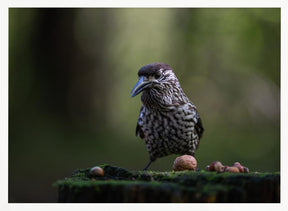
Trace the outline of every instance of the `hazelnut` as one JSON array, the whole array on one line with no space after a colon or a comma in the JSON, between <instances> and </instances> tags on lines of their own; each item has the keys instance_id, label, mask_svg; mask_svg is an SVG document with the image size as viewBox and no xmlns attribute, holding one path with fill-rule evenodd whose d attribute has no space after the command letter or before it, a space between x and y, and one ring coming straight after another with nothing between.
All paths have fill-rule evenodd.
<instances>
[{"instance_id":1,"label":"hazelnut","mask_svg":"<svg viewBox=\"0 0 288 211\"><path fill-rule=\"evenodd\" d=\"M238 162L235 162L233 165L233 167L237 167L241 173L249 173L249 169L247 167L243 166Z\"/></svg>"},{"instance_id":2,"label":"hazelnut","mask_svg":"<svg viewBox=\"0 0 288 211\"><path fill-rule=\"evenodd\" d=\"M96 166L92 168L91 167L90 173L91 175L96 176L103 177L104 175L104 170L100 167Z\"/></svg>"},{"instance_id":3,"label":"hazelnut","mask_svg":"<svg viewBox=\"0 0 288 211\"><path fill-rule=\"evenodd\" d=\"M236 162L232 165L235 166L243 166L238 162Z\"/></svg>"},{"instance_id":4,"label":"hazelnut","mask_svg":"<svg viewBox=\"0 0 288 211\"><path fill-rule=\"evenodd\" d=\"M177 157L174 162L173 165L173 170L175 171L179 171L190 170L195 171L197 166L197 161L193 156L189 155L182 155L184 156Z\"/></svg>"},{"instance_id":5,"label":"hazelnut","mask_svg":"<svg viewBox=\"0 0 288 211\"><path fill-rule=\"evenodd\" d=\"M249 168L245 167L243 167L244 171L244 173L249 173Z\"/></svg>"},{"instance_id":6,"label":"hazelnut","mask_svg":"<svg viewBox=\"0 0 288 211\"><path fill-rule=\"evenodd\" d=\"M235 173L239 173L240 172L239 168L235 167L231 166L233 167L229 167L229 165L225 170L225 172Z\"/></svg>"},{"instance_id":7,"label":"hazelnut","mask_svg":"<svg viewBox=\"0 0 288 211\"><path fill-rule=\"evenodd\" d=\"M233 165L233 167L237 167L241 173L244 173L244 168L239 162L235 162Z\"/></svg>"},{"instance_id":8,"label":"hazelnut","mask_svg":"<svg viewBox=\"0 0 288 211\"><path fill-rule=\"evenodd\" d=\"M208 167L207 165L206 170L211 171L223 172L224 171L224 167L220 161L216 161L212 162Z\"/></svg>"}]
</instances>

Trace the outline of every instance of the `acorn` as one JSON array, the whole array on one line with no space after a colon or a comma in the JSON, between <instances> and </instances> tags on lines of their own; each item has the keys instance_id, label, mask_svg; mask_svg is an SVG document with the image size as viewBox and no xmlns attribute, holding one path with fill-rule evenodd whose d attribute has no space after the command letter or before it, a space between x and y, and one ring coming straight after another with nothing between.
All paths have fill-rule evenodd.
<instances>
[{"instance_id":1,"label":"acorn","mask_svg":"<svg viewBox=\"0 0 288 211\"><path fill-rule=\"evenodd\" d=\"M190 170L195 171L197 167L197 161L193 156L189 155L182 155L184 156L180 156L175 159L173 165L173 170L175 171L179 171Z\"/></svg>"},{"instance_id":2,"label":"acorn","mask_svg":"<svg viewBox=\"0 0 288 211\"><path fill-rule=\"evenodd\" d=\"M208 166L205 168L207 171L213 171L222 172L224 171L224 167L220 161L215 161L213 162Z\"/></svg>"},{"instance_id":3,"label":"acorn","mask_svg":"<svg viewBox=\"0 0 288 211\"><path fill-rule=\"evenodd\" d=\"M230 167L228 166L225 170L225 172L235 173L239 173L240 171L238 167L233 167L235 166Z\"/></svg>"},{"instance_id":4,"label":"acorn","mask_svg":"<svg viewBox=\"0 0 288 211\"><path fill-rule=\"evenodd\" d=\"M104 172L103 168L96 166L90 169L90 174L94 176L103 177L104 176Z\"/></svg>"}]
</instances>

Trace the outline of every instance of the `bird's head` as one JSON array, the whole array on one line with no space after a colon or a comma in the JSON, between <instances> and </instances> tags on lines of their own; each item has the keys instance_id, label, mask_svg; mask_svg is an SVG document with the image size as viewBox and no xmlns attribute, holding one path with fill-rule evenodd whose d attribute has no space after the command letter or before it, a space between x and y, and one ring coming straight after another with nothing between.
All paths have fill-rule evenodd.
<instances>
[{"instance_id":1,"label":"bird's head","mask_svg":"<svg viewBox=\"0 0 288 211\"><path fill-rule=\"evenodd\" d=\"M135 86L133 88L131 92L131 96L133 97L145 90L157 89L162 90L166 87L170 85L178 85L178 80L174 73L172 69L169 65L161 63L151 63L153 64L148 64L139 69L138 73L139 79Z\"/></svg>"}]
</instances>

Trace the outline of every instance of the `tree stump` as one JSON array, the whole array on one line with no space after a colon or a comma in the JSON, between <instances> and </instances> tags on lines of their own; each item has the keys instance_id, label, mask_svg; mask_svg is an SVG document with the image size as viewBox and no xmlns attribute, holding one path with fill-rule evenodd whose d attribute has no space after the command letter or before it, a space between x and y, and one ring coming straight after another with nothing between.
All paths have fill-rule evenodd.
<instances>
[{"instance_id":1,"label":"tree stump","mask_svg":"<svg viewBox=\"0 0 288 211\"><path fill-rule=\"evenodd\" d=\"M235 203L248 202L254 203L259 202L280 203L280 173L260 173L256 172L252 173L222 173L201 171L197 172L192 171L168 172L142 171L127 171L126 169L115 167L108 165L100 165L104 170L104 176L94 176L90 173L90 169L75 170L71 177L55 182L54 186L58 187L58 202L62 203L65 202L72 203L74 202L93 203L97 202L102 203L131 203L145 203L153 202L157 203L196 202L224 202Z\"/></svg>"}]
</instances>

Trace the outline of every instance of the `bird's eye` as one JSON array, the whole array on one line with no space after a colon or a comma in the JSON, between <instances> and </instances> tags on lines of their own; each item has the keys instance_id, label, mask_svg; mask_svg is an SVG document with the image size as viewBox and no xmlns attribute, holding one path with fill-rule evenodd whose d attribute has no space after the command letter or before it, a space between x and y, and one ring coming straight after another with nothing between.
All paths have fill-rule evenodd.
<instances>
[{"instance_id":1,"label":"bird's eye","mask_svg":"<svg viewBox=\"0 0 288 211\"><path fill-rule=\"evenodd\" d=\"M161 72L158 72L154 75L155 79L159 79L161 76Z\"/></svg>"}]
</instances>

